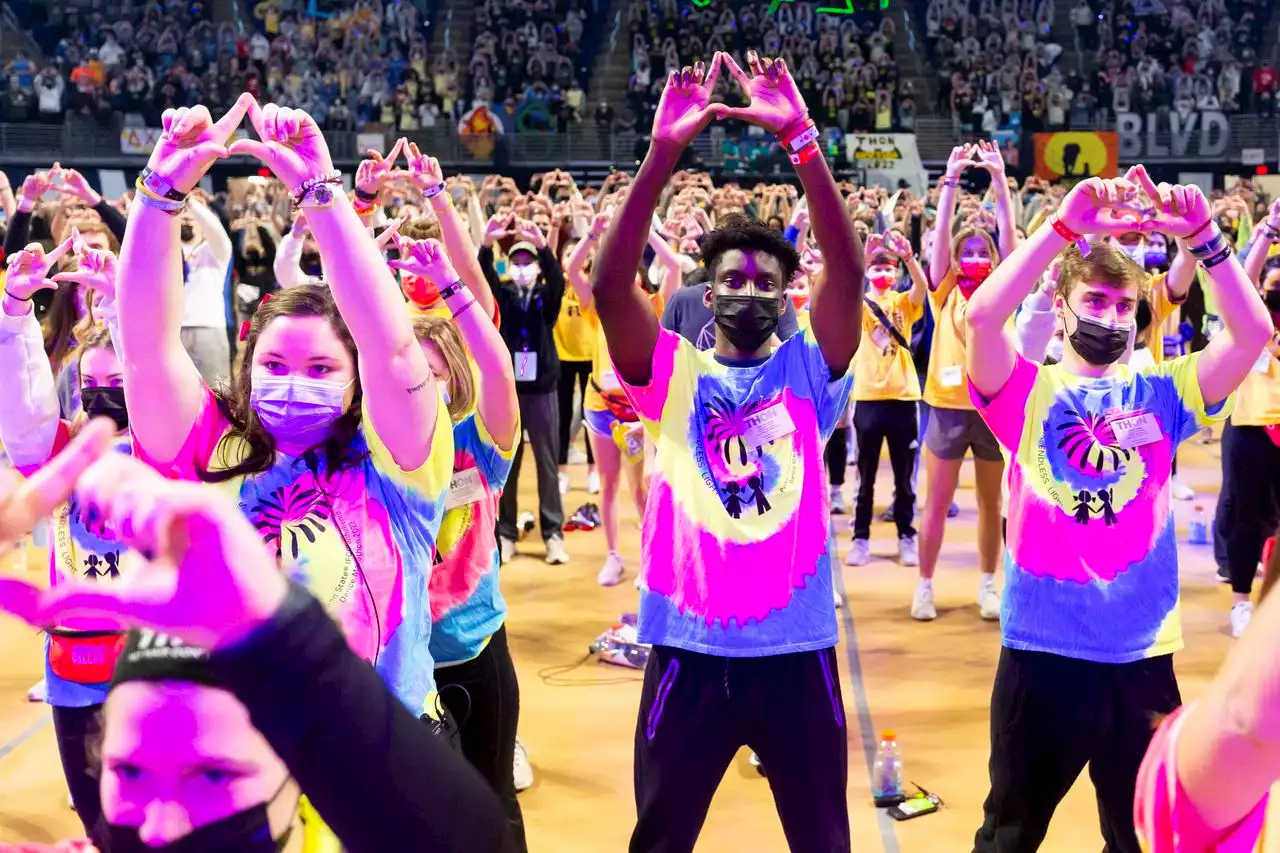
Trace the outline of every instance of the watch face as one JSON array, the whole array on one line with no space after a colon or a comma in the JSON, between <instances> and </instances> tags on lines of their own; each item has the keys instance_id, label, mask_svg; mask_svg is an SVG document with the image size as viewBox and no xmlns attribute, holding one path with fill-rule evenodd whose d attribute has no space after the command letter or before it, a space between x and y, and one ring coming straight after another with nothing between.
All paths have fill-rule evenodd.
<instances>
[{"instance_id":1,"label":"watch face","mask_svg":"<svg viewBox=\"0 0 1280 853\"><path fill-rule=\"evenodd\" d=\"M330 189L324 185L319 185L313 192L314 198L317 203L323 205L328 204L333 200L333 195Z\"/></svg>"}]
</instances>

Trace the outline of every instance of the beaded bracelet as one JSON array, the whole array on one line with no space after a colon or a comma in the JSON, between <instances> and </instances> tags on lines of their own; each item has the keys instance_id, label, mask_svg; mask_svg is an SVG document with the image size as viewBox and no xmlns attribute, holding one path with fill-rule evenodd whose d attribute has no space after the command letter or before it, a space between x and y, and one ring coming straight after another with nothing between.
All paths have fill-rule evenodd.
<instances>
[{"instance_id":1,"label":"beaded bracelet","mask_svg":"<svg viewBox=\"0 0 1280 853\"><path fill-rule=\"evenodd\" d=\"M291 198L294 207L298 206L307 195L320 185L341 183L341 172L337 170L332 170L309 178L292 191Z\"/></svg>"}]
</instances>

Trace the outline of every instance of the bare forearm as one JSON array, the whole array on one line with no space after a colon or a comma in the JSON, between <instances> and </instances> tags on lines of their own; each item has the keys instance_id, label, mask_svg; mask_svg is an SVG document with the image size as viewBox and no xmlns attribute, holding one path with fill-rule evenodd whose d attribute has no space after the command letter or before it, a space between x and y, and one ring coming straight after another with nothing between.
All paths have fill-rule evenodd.
<instances>
[{"instance_id":1,"label":"bare forearm","mask_svg":"<svg viewBox=\"0 0 1280 853\"><path fill-rule=\"evenodd\" d=\"M565 275L578 297L580 306L585 310L592 305L593 296L590 282L585 271L587 261L591 253L596 247L598 238L588 232L588 235L578 242L566 260Z\"/></svg>"},{"instance_id":2,"label":"bare forearm","mask_svg":"<svg viewBox=\"0 0 1280 853\"><path fill-rule=\"evenodd\" d=\"M1260 228L1255 233L1253 243L1244 264L1245 273L1255 285L1260 284L1262 269L1267 259L1273 243Z\"/></svg>"},{"instance_id":3,"label":"bare forearm","mask_svg":"<svg viewBox=\"0 0 1280 853\"><path fill-rule=\"evenodd\" d=\"M1189 245L1184 240L1176 240L1180 250L1176 255L1171 263L1165 282L1166 291L1170 301L1179 302L1187 296L1195 279L1198 263L1191 254Z\"/></svg>"},{"instance_id":4,"label":"bare forearm","mask_svg":"<svg viewBox=\"0 0 1280 853\"><path fill-rule=\"evenodd\" d=\"M154 208L135 201L130 210L129 221L118 259L118 301L124 347L135 359L152 360L168 346L181 346L179 335L183 309L182 262L177 218Z\"/></svg>"},{"instance_id":5,"label":"bare forearm","mask_svg":"<svg viewBox=\"0 0 1280 853\"><path fill-rule=\"evenodd\" d=\"M928 284L928 279L922 266L917 257L913 257L907 261L907 268L912 280L912 287L909 293L910 302L915 305L921 305L924 301Z\"/></svg>"},{"instance_id":6,"label":"bare forearm","mask_svg":"<svg viewBox=\"0 0 1280 853\"><path fill-rule=\"evenodd\" d=\"M513 448L518 420L518 403L512 357L490 316L481 313L478 298L471 304L466 293L453 296L446 303L453 313L454 321L475 363L479 380L477 406L479 415L486 429L504 451Z\"/></svg>"},{"instance_id":7,"label":"bare forearm","mask_svg":"<svg viewBox=\"0 0 1280 853\"><path fill-rule=\"evenodd\" d=\"M999 242L999 250L1002 259L1009 258L1018 245L1014 210L1005 175L999 173L992 175L992 192L994 200Z\"/></svg>"},{"instance_id":8,"label":"bare forearm","mask_svg":"<svg viewBox=\"0 0 1280 853\"><path fill-rule=\"evenodd\" d=\"M440 225L443 242L456 271L477 301L486 318L493 318L495 303L494 296L480 267L475 246L465 222L445 192L431 198L431 205L437 216Z\"/></svg>"},{"instance_id":9,"label":"bare forearm","mask_svg":"<svg viewBox=\"0 0 1280 853\"><path fill-rule=\"evenodd\" d=\"M862 328L864 249L844 208L842 197L823 158L816 157L807 163L796 167L808 202L815 239L823 253L825 274L812 292L810 317L814 334L833 373L843 373L857 350Z\"/></svg>"},{"instance_id":10,"label":"bare forearm","mask_svg":"<svg viewBox=\"0 0 1280 853\"><path fill-rule=\"evenodd\" d=\"M935 235L929 265L929 276L932 287L937 288L950 269L952 262L952 251L951 238L955 212L955 200L959 188L944 183L939 194Z\"/></svg>"}]
</instances>

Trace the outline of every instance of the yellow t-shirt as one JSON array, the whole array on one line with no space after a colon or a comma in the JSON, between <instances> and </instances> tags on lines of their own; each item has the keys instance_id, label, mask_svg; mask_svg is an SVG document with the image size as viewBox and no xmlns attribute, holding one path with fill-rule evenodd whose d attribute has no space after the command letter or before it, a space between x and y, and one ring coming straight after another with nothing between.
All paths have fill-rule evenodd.
<instances>
[{"instance_id":1,"label":"yellow t-shirt","mask_svg":"<svg viewBox=\"0 0 1280 853\"><path fill-rule=\"evenodd\" d=\"M862 317L862 335L854 361L854 401L879 401L892 400L917 401L922 398L918 377L909 348L901 346L870 309L864 306ZM923 303L913 305L909 292L891 292L875 299L887 319L905 340L909 341L913 324L923 316Z\"/></svg>"},{"instance_id":2,"label":"yellow t-shirt","mask_svg":"<svg viewBox=\"0 0 1280 853\"><path fill-rule=\"evenodd\" d=\"M560 312L553 330L553 338L561 361L592 361L596 351L596 324L590 319L595 313L589 308L584 310L575 291L570 287L566 287L561 302Z\"/></svg>"},{"instance_id":3,"label":"yellow t-shirt","mask_svg":"<svg viewBox=\"0 0 1280 853\"><path fill-rule=\"evenodd\" d=\"M1181 306L1182 302L1173 302L1168 294L1167 281L1167 273L1159 273L1149 277L1149 301L1152 313L1152 321L1145 334L1145 342L1156 364L1164 362L1163 329L1166 320Z\"/></svg>"},{"instance_id":4,"label":"yellow t-shirt","mask_svg":"<svg viewBox=\"0 0 1280 853\"><path fill-rule=\"evenodd\" d=\"M583 402L584 411L600 412L608 409L596 385L602 392L623 396L624 391L611 362L603 329L594 311L588 310L585 317L591 325L595 335L595 348L592 360L592 373ZM660 293L649 294L651 304L657 316L661 317L665 307L665 301Z\"/></svg>"},{"instance_id":5,"label":"yellow t-shirt","mask_svg":"<svg viewBox=\"0 0 1280 853\"><path fill-rule=\"evenodd\" d=\"M1261 356L1236 392L1236 403L1231 422L1236 426L1267 426L1280 424L1280 361L1268 351Z\"/></svg>"},{"instance_id":6,"label":"yellow t-shirt","mask_svg":"<svg viewBox=\"0 0 1280 853\"><path fill-rule=\"evenodd\" d=\"M968 300L955 285L956 275L954 271L949 271L937 288L928 294L934 317L934 327L931 352L923 398L930 406L949 409L970 410L975 409L969 397L965 367L965 342L964 315Z\"/></svg>"}]
</instances>

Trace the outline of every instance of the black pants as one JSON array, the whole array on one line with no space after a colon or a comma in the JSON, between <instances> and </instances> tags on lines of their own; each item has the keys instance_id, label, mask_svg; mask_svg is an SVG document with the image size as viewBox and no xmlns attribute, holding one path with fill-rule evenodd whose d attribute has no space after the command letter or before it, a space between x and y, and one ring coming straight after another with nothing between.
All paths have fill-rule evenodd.
<instances>
[{"instance_id":1,"label":"black pants","mask_svg":"<svg viewBox=\"0 0 1280 853\"><path fill-rule=\"evenodd\" d=\"M563 511L558 482L557 446L559 439L559 417L557 391L549 391L538 393L518 393L521 422L529 437L529 443L535 459L539 501L540 530L543 540L562 535ZM518 539L516 526L518 484L525 447L524 442L518 441L511 471L499 503L499 514L497 532L500 537L513 541Z\"/></svg>"},{"instance_id":2,"label":"black pants","mask_svg":"<svg viewBox=\"0 0 1280 853\"><path fill-rule=\"evenodd\" d=\"M825 447L824 455L828 473L830 487L842 487L845 482L846 470L848 463L848 427L841 426L834 430Z\"/></svg>"},{"instance_id":3,"label":"black pants","mask_svg":"<svg viewBox=\"0 0 1280 853\"><path fill-rule=\"evenodd\" d=\"M974 840L975 853L1031 853L1038 850L1056 808L1087 763L1096 794L1105 853L1140 853L1132 815L1138 769L1154 733L1154 716L1168 714L1182 704L1170 654L1125 664L1105 664L1006 648L1001 651L991 702L991 790L984 804L984 822Z\"/></svg>"},{"instance_id":4,"label":"black pants","mask_svg":"<svg viewBox=\"0 0 1280 853\"><path fill-rule=\"evenodd\" d=\"M1231 476L1231 468L1228 461L1234 436L1235 428L1228 420L1224 425L1221 440L1221 482L1218 501L1215 512L1212 535L1213 551L1216 565L1222 570L1228 567L1227 533L1230 529L1233 510L1233 500L1230 482Z\"/></svg>"},{"instance_id":5,"label":"black pants","mask_svg":"<svg viewBox=\"0 0 1280 853\"><path fill-rule=\"evenodd\" d=\"M848 853L851 841L846 800L847 768L846 728L834 649L756 658L724 658L655 645L646 667L635 740L635 790L638 818L630 843L630 853L686 853L693 849L714 794L738 749L745 744L755 751L764 766L791 853Z\"/></svg>"},{"instance_id":6,"label":"black pants","mask_svg":"<svg viewBox=\"0 0 1280 853\"><path fill-rule=\"evenodd\" d=\"M77 814L89 835L96 831L101 813L100 785L102 720L101 716L102 704L78 708L53 706L51 710L56 740L64 774Z\"/></svg>"},{"instance_id":7,"label":"black pants","mask_svg":"<svg viewBox=\"0 0 1280 853\"><path fill-rule=\"evenodd\" d=\"M1250 594L1266 538L1275 534L1280 520L1280 448L1270 440L1263 426L1230 426L1224 434L1222 451L1224 468L1232 471L1224 484L1224 493L1229 483L1229 495L1220 500L1230 503L1229 517L1223 531L1225 539L1227 563L1233 591L1242 594Z\"/></svg>"},{"instance_id":8,"label":"black pants","mask_svg":"<svg viewBox=\"0 0 1280 853\"><path fill-rule=\"evenodd\" d=\"M912 484L912 477L918 445L918 417L915 403L910 401L861 401L855 406L853 419L858 449L857 463L860 481L855 507L853 538L869 539L874 499L874 492L882 442L887 442L895 483L893 506L895 524L900 538L916 536L913 521L916 500Z\"/></svg>"},{"instance_id":9,"label":"black pants","mask_svg":"<svg viewBox=\"0 0 1280 853\"><path fill-rule=\"evenodd\" d=\"M577 388L584 399L592 365L591 361L571 361L561 360L558 390L559 414L559 447L558 464L567 465L571 430L574 412L574 404L575 388ZM594 464L591 442L586 440L586 452L588 464Z\"/></svg>"},{"instance_id":10,"label":"black pants","mask_svg":"<svg viewBox=\"0 0 1280 853\"><path fill-rule=\"evenodd\" d=\"M487 780L501 800L509 823L512 838L516 840L520 851L527 850L523 820L513 781L513 762L519 715L519 686L504 625L493 636L484 651L471 661L436 669L435 675L440 697L458 726L463 754Z\"/></svg>"}]
</instances>

